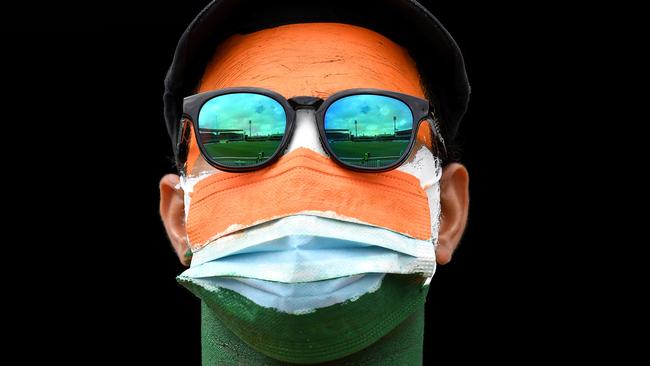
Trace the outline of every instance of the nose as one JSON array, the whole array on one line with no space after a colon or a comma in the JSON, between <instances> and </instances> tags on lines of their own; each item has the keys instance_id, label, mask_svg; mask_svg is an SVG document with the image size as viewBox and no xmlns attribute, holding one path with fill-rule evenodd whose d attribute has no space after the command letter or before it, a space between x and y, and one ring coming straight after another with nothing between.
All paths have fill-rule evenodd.
<instances>
[{"instance_id":1,"label":"nose","mask_svg":"<svg viewBox=\"0 0 650 366\"><path fill-rule=\"evenodd\" d=\"M328 157L322 146L319 133L317 126L315 114L315 109L300 108L296 110L296 118L293 135L285 152L287 154L301 147L307 148L323 156Z\"/></svg>"}]
</instances>

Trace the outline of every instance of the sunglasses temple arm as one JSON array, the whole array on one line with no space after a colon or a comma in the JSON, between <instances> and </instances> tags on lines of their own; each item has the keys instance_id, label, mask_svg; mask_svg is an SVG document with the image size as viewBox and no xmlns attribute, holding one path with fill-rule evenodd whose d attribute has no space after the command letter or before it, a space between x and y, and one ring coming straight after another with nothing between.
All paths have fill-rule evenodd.
<instances>
[{"instance_id":1,"label":"sunglasses temple arm","mask_svg":"<svg viewBox=\"0 0 650 366\"><path fill-rule=\"evenodd\" d=\"M430 125L433 137L436 142L437 149L441 159L444 162L446 162L448 158L448 153L444 139L440 131L440 122L437 116L436 117L432 112L427 119Z\"/></svg>"},{"instance_id":2,"label":"sunglasses temple arm","mask_svg":"<svg viewBox=\"0 0 650 366\"><path fill-rule=\"evenodd\" d=\"M191 123L187 116L184 113L181 119L177 138L175 154L175 161L176 167L179 173L183 175L185 174L185 167L189 146L189 142L191 138L190 133L190 129L188 125Z\"/></svg>"}]
</instances>

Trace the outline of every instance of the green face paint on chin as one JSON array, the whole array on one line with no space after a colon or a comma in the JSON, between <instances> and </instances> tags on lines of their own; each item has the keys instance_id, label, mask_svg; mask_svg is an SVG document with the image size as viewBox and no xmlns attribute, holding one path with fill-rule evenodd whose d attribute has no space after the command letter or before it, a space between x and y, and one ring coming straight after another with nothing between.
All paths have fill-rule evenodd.
<instances>
[{"instance_id":1,"label":"green face paint on chin","mask_svg":"<svg viewBox=\"0 0 650 366\"><path fill-rule=\"evenodd\" d=\"M422 365L424 325L424 306L421 306L411 315L385 336L366 348L349 356L328 362L312 364L322 366L347 365L369 366ZM202 324L201 328L202 348L202 365L229 365L234 364L243 365L287 366L291 364L273 359L257 351L244 342L229 330L218 317L206 304L202 301Z\"/></svg>"},{"instance_id":2,"label":"green face paint on chin","mask_svg":"<svg viewBox=\"0 0 650 366\"><path fill-rule=\"evenodd\" d=\"M361 296L355 300L315 310L310 313L297 315L278 312L270 308L264 308L235 292L226 289L208 290L192 282L180 279L178 281L203 300L204 337L211 335L211 326L224 328L216 335L232 334L250 349L249 353L279 361L306 364L338 360L359 353L390 334L417 311L422 311L429 286L422 286L422 277L418 275L386 275L379 290ZM406 328L400 337L413 337L408 348L410 356L402 356L415 361L401 364L421 364L423 320ZM204 364L214 364L206 362L206 356L214 352L204 347L219 347L228 350L228 346L209 339L203 339ZM391 352L396 357L401 357L396 346ZM234 351L235 356L243 353ZM373 358L366 355L367 360Z\"/></svg>"}]
</instances>

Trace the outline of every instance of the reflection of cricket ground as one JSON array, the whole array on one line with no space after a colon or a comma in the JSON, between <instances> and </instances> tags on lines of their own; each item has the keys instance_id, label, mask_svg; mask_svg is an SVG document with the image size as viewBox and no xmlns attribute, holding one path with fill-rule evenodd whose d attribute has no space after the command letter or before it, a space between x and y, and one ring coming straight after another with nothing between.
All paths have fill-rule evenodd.
<instances>
[{"instance_id":1,"label":"reflection of cricket ground","mask_svg":"<svg viewBox=\"0 0 650 366\"><path fill-rule=\"evenodd\" d=\"M411 134L411 130L395 131L395 134L388 134L373 136L355 136L350 134L348 130L331 130L326 131L330 147L342 161L355 165L371 167L378 167L387 165L401 157L408 144ZM258 136L249 136L245 130L235 130L201 129L201 139L208 153L217 160L226 164L235 166L257 164L271 157L276 150L282 138L281 134Z\"/></svg>"}]
</instances>

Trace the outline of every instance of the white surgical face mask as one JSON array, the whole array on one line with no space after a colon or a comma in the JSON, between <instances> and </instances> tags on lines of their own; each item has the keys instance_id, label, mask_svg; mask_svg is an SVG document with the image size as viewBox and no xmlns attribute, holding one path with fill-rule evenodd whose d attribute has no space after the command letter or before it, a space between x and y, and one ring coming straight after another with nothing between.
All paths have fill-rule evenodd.
<instances>
[{"instance_id":1,"label":"white surgical face mask","mask_svg":"<svg viewBox=\"0 0 650 366\"><path fill-rule=\"evenodd\" d=\"M239 234L223 237L194 255L191 267L182 274L181 278L206 286L227 288L240 293L260 306L273 307L281 311L292 313L309 311L354 298L377 289L385 273L406 274L420 273L427 284L435 270L435 252L431 242L414 239L385 229L310 215L293 215L250 228Z\"/></svg>"}]
</instances>

